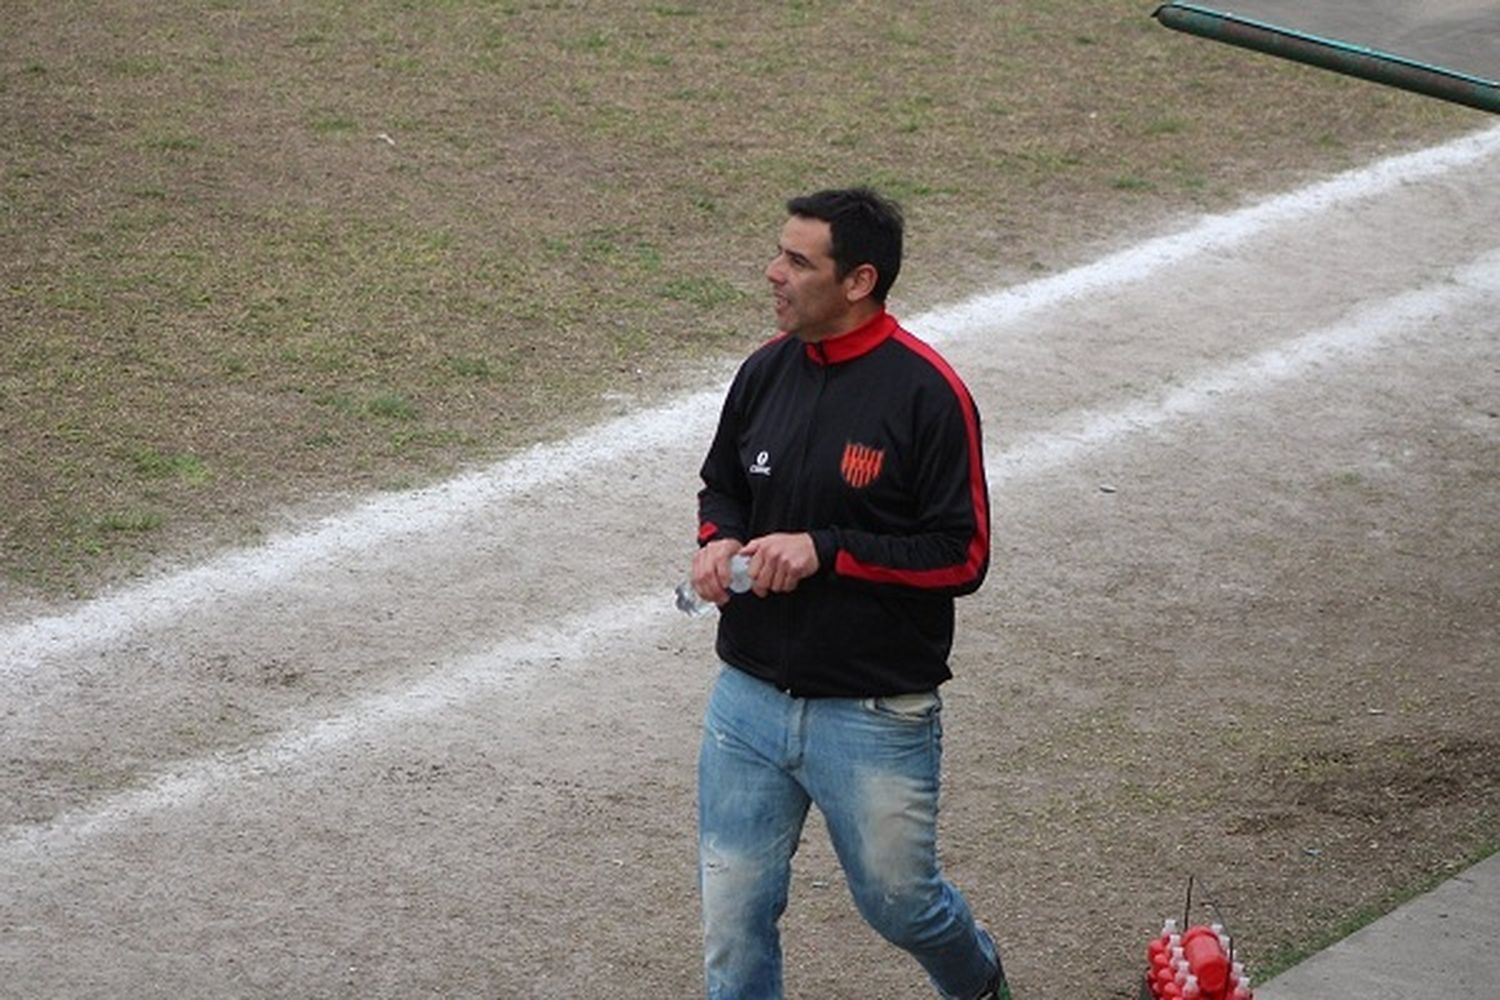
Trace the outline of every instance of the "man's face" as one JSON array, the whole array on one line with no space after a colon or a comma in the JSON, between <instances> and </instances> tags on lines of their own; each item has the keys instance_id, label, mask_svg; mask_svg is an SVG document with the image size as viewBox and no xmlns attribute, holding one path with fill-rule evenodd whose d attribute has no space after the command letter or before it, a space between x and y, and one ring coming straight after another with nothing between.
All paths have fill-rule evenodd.
<instances>
[{"instance_id":1,"label":"man's face","mask_svg":"<svg viewBox=\"0 0 1500 1000\"><path fill-rule=\"evenodd\" d=\"M788 219L782 230L778 252L764 272L771 286L778 329L808 342L815 342L853 328L853 313L857 299L850 299L857 268L840 281L831 252L831 229L826 221L793 215Z\"/></svg>"}]
</instances>

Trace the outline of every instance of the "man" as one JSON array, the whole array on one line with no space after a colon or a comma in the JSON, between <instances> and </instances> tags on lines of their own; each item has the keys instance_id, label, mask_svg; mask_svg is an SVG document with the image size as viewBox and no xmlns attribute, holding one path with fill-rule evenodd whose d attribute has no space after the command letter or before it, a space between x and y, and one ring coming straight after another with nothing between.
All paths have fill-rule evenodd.
<instances>
[{"instance_id":1,"label":"man","mask_svg":"<svg viewBox=\"0 0 1500 1000\"><path fill-rule=\"evenodd\" d=\"M710 697L699 764L700 869L708 994L712 998L767 998L783 993L778 920L786 905L791 862L810 803L822 811L857 907L874 929L918 959L943 997L1009 997L996 947L941 871L935 853L941 742L939 685L948 678L955 597L978 589L988 569L989 517L978 411L961 381L936 352L901 328L884 307L900 266L903 224L898 207L867 188L795 197L767 273L780 334L746 360L732 383L701 476L699 542L691 577L699 595L721 606L716 650L724 665ZM752 590L730 594L730 558L748 555Z\"/></svg>"}]
</instances>

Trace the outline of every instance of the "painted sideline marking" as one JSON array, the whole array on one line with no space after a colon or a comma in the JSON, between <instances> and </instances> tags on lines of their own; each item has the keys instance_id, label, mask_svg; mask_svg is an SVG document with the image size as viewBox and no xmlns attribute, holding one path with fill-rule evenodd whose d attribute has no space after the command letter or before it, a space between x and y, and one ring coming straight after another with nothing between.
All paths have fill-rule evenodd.
<instances>
[{"instance_id":1,"label":"painted sideline marking","mask_svg":"<svg viewBox=\"0 0 1500 1000\"><path fill-rule=\"evenodd\" d=\"M1093 293L1149 278L1155 272L1205 252L1238 244L1284 223L1299 221L1344 205L1383 194L1399 186L1427 180L1500 153L1500 126L1494 126L1439 146L1384 160L1238 210L1202 218L1183 232L1154 238L1074 269L924 313L909 324L913 331L931 342L967 338L1019 315L1050 307Z\"/></svg>"},{"instance_id":2,"label":"painted sideline marking","mask_svg":"<svg viewBox=\"0 0 1500 1000\"><path fill-rule=\"evenodd\" d=\"M0 672L28 674L44 658L169 620L198 605L266 590L307 567L409 535L438 530L473 511L534 488L568 479L629 446L669 446L687 426L708 426L719 406L722 389L716 388L594 427L566 441L535 447L493 465L431 487L371 499L295 533L274 537L256 548L230 552L199 565L102 595L72 610L0 628ZM1016 316L1145 278L1193 255L1234 245L1277 225L1381 194L1398 185L1425 180L1500 153L1500 127L1492 127L1436 147L1388 159L1231 213L1205 217L1184 232L1150 240L1079 268L913 317L909 328L933 343L969 338L1002 326Z\"/></svg>"},{"instance_id":3,"label":"painted sideline marking","mask_svg":"<svg viewBox=\"0 0 1500 1000\"><path fill-rule=\"evenodd\" d=\"M1500 297L1500 252L1487 253L1434 282L1375 303L1362 304L1333 325L1223 367L1206 372L1157 400L1144 400L1116 409L1082 414L1072 432L1056 427L1024 437L986 465L992 489L1010 479L1032 475L1068 463L1083 454L1127 435L1143 432L1210 410L1219 400L1255 391L1302 376L1315 367L1344 357L1365 354L1402 331L1486 297Z\"/></svg>"},{"instance_id":4,"label":"painted sideline marking","mask_svg":"<svg viewBox=\"0 0 1500 1000\"><path fill-rule=\"evenodd\" d=\"M190 761L148 783L39 823L10 826L0 841L0 856L9 866L27 858L49 859L88 840L155 812L205 801L232 783L274 777L307 758L462 704L506 685L525 685L541 675L525 667L538 660L580 659L597 646L617 644L639 633L660 629L662 620L677 614L664 595L654 593L604 605L501 642L483 652L462 657L416 683L369 693L335 714L285 731L259 746ZM988 462L992 488L1049 471L1091 451L1212 409L1215 404L1296 379L1337 361L1368 355L1384 344L1443 315L1500 296L1500 253L1497 249L1430 284L1354 310L1337 323L1242 360L1208 372L1153 403L1135 403L1119 409L1085 415L1079 428L1033 434Z\"/></svg>"},{"instance_id":5,"label":"painted sideline marking","mask_svg":"<svg viewBox=\"0 0 1500 1000\"><path fill-rule=\"evenodd\" d=\"M315 719L281 732L260 744L185 761L141 784L35 824L15 824L5 829L0 844L0 872L26 857L46 861L93 838L166 809L187 807L220 794L236 794L231 786L259 779L273 781L302 761L340 748L348 743L459 706L476 697L511 685L519 691L547 673L527 667L561 658L575 661L648 627L659 629L664 616L679 614L664 594L655 593L573 615L445 664L420 681L363 694L337 714Z\"/></svg>"}]
</instances>

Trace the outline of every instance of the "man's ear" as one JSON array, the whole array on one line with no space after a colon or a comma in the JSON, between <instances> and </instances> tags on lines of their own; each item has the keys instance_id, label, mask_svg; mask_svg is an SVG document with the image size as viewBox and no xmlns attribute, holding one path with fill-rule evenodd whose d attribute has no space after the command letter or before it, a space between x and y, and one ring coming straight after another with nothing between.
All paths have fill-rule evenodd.
<instances>
[{"instance_id":1,"label":"man's ear","mask_svg":"<svg viewBox=\"0 0 1500 1000\"><path fill-rule=\"evenodd\" d=\"M852 269L844 279L847 300L852 304L866 298L871 295L878 280L878 272L874 265L869 263L863 263Z\"/></svg>"}]
</instances>

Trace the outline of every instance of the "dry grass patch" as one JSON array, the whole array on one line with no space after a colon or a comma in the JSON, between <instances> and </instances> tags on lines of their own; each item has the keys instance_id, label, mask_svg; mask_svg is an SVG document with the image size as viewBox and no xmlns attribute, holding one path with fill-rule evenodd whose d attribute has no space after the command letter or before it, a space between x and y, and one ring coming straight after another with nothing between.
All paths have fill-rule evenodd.
<instances>
[{"instance_id":1,"label":"dry grass patch","mask_svg":"<svg viewBox=\"0 0 1500 1000\"><path fill-rule=\"evenodd\" d=\"M310 2L272 6L219 0L202 6L15 3L0 64L0 127L7 136L0 190L0 416L9 456L0 478L3 575L13 593L84 593L157 560L254 537L273 510L304 498L416 483L591 419L607 390L652 395L680 382L701 358L741 352L767 328L760 274L786 195L830 184L873 181L905 202L913 226L903 310L1073 263L1141 227L1472 127L1476 114L1172 35L1149 21L1150 5L1103 0L1013 4L859 4L858 18L832 3ZM143 454L166 456L169 472L139 462Z\"/></svg>"}]
</instances>

